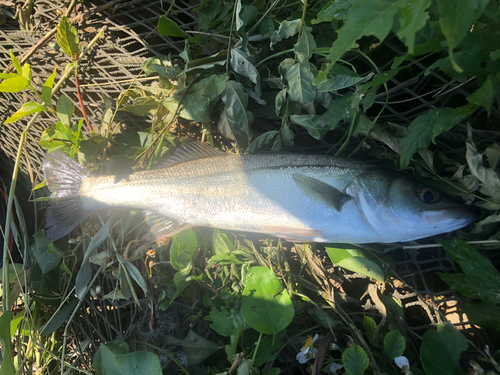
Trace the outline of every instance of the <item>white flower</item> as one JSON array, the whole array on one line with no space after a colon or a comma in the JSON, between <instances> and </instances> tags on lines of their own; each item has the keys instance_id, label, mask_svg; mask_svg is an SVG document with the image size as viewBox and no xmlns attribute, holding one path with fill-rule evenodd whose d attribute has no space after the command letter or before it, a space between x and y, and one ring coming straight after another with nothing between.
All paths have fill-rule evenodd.
<instances>
[{"instance_id":1,"label":"white flower","mask_svg":"<svg viewBox=\"0 0 500 375\"><path fill-rule=\"evenodd\" d=\"M339 346L335 343L331 343L330 346L330 350L334 351L336 350L340 350Z\"/></svg>"},{"instance_id":2,"label":"white flower","mask_svg":"<svg viewBox=\"0 0 500 375\"><path fill-rule=\"evenodd\" d=\"M406 366L409 370L410 366L409 361L405 356L395 357L394 360L395 364L401 369L402 369Z\"/></svg>"},{"instance_id":3,"label":"white flower","mask_svg":"<svg viewBox=\"0 0 500 375\"><path fill-rule=\"evenodd\" d=\"M329 368L329 371L335 375L338 370L343 368L343 365L335 363L334 361Z\"/></svg>"},{"instance_id":4,"label":"white flower","mask_svg":"<svg viewBox=\"0 0 500 375\"><path fill-rule=\"evenodd\" d=\"M299 353L297 354L296 358L299 363L304 364L309 361L309 359L313 358L316 356L317 350L312 346L314 342L318 339L318 335L317 333L314 337L308 336L308 338L304 343L303 347L301 348Z\"/></svg>"}]
</instances>

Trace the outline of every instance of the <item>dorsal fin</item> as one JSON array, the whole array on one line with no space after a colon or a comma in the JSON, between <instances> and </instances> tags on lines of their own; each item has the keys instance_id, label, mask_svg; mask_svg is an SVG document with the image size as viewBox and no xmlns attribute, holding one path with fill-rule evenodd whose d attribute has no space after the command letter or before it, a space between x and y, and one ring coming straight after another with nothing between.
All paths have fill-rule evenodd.
<instances>
[{"instance_id":1,"label":"dorsal fin","mask_svg":"<svg viewBox=\"0 0 500 375\"><path fill-rule=\"evenodd\" d=\"M164 168L171 167L178 164L195 160L209 158L213 157L228 156L228 154L215 148L209 146L200 142L190 140L176 148L173 154L162 161L159 161L155 166L155 168Z\"/></svg>"}]
</instances>

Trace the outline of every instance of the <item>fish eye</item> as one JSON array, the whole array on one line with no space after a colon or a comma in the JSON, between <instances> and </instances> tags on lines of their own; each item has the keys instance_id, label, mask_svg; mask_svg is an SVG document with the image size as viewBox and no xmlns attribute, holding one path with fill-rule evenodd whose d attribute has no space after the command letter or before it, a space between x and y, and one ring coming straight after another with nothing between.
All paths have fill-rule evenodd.
<instances>
[{"instance_id":1,"label":"fish eye","mask_svg":"<svg viewBox=\"0 0 500 375\"><path fill-rule=\"evenodd\" d=\"M428 187L424 187L424 188L419 189L417 193L421 201L425 203L430 204L435 203L439 198L439 192L432 188Z\"/></svg>"}]
</instances>

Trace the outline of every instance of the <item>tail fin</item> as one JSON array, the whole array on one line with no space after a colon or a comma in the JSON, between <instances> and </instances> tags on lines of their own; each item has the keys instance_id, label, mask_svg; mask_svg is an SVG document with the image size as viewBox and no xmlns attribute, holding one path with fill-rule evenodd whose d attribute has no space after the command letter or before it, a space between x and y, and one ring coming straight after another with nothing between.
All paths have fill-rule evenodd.
<instances>
[{"instance_id":1,"label":"tail fin","mask_svg":"<svg viewBox=\"0 0 500 375\"><path fill-rule=\"evenodd\" d=\"M43 162L43 169L48 188L52 192L46 214L46 236L50 241L54 241L68 234L80 223L84 220L99 207L81 198L79 194L83 179L87 174L86 170L65 154L56 150L54 153L47 154Z\"/></svg>"}]
</instances>

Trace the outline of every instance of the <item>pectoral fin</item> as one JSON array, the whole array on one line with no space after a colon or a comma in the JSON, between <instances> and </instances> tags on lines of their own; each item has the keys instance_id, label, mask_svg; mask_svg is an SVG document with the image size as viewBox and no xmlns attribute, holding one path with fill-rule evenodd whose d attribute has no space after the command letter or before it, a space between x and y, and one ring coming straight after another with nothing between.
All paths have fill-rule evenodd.
<instances>
[{"instance_id":1,"label":"pectoral fin","mask_svg":"<svg viewBox=\"0 0 500 375\"><path fill-rule=\"evenodd\" d=\"M180 232L185 229L193 227L193 225L178 222L153 211L143 211L145 218L146 223L150 226L150 230L144 237L144 239L153 241L157 241L165 238L170 237Z\"/></svg>"},{"instance_id":2,"label":"pectoral fin","mask_svg":"<svg viewBox=\"0 0 500 375\"><path fill-rule=\"evenodd\" d=\"M320 203L333 208L339 212L342 210L343 205L353 198L334 187L314 178L299 174L294 174L293 177L295 181L300 188L306 195Z\"/></svg>"}]
</instances>

